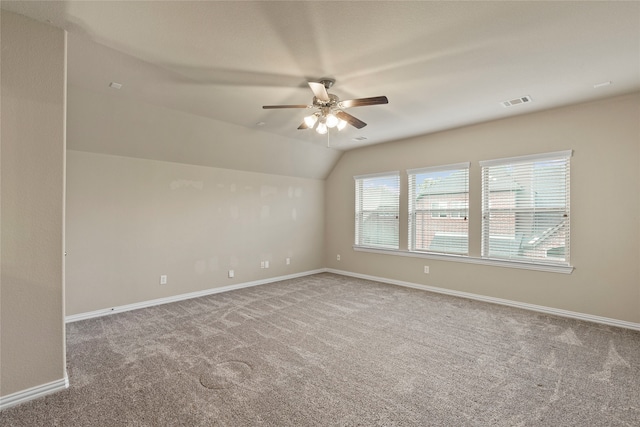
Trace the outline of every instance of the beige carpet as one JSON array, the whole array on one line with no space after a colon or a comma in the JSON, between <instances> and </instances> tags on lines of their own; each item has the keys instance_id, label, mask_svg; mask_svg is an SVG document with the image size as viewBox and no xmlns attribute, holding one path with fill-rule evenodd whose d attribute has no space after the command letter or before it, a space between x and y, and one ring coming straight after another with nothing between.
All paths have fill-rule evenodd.
<instances>
[{"instance_id":1,"label":"beige carpet","mask_svg":"<svg viewBox=\"0 0 640 427\"><path fill-rule=\"evenodd\" d=\"M0 425L5 426L454 426L640 426L640 333L636 332L330 274L321 274L69 324L67 328L67 352L70 389L0 412Z\"/></svg>"}]
</instances>

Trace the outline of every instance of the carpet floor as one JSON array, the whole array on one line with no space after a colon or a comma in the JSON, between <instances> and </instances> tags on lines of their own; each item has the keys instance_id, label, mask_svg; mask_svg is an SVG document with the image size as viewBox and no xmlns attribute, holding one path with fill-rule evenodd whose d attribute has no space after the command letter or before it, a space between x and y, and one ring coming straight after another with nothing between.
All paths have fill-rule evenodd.
<instances>
[{"instance_id":1,"label":"carpet floor","mask_svg":"<svg viewBox=\"0 0 640 427\"><path fill-rule=\"evenodd\" d=\"M640 426L640 332L536 313L523 310L325 273L67 324L67 361L71 388L0 412L0 426L492 426Z\"/></svg>"}]
</instances>

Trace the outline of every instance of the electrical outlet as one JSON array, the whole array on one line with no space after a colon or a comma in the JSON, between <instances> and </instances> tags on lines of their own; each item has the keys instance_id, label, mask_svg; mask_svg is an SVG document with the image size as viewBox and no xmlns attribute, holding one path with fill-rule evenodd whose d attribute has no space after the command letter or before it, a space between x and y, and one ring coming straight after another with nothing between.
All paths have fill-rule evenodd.
<instances>
[{"instance_id":1,"label":"electrical outlet","mask_svg":"<svg viewBox=\"0 0 640 427\"><path fill-rule=\"evenodd\" d=\"M429 266L424 266L424 272L425 274L429 274L430 270L429 271Z\"/></svg>"},{"instance_id":2,"label":"electrical outlet","mask_svg":"<svg viewBox=\"0 0 640 427\"><path fill-rule=\"evenodd\" d=\"M261 261L260 266L261 269L264 269L265 267L265 262L263 261Z\"/></svg>"},{"instance_id":3,"label":"electrical outlet","mask_svg":"<svg viewBox=\"0 0 640 427\"><path fill-rule=\"evenodd\" d=\"M290 258L286 258L286 265L290 265L291 260Z\"/></svg>"},{"instance_id":4,"label":"electrical outlet","mask_svg":"<svg viewBox=\"0 0 640 427\"><path fill-rule=\"evenodd\" d=\"M269 261L265 261L264 263L265 267L263 267L268 269L269 267Z\"/></svg>"},{"instance_id":5,"label":"electrical outlet","mask_svg":"<svg viewBox=\"0 0 640 427\"><path fill-rule=\"evenodd\" d=\"M337 254L337 261L340 261L341 259L341 258L340 254Z\"/></svg>"},{"instance_id":6,"label":"electrical outlet","mask_svg":"<svg viewBox=\"0 0 640 427\"><path fill-rule=\"evenodd\" d=\"M228 277L230 278L234 278L234 270L229 270L228 273Z\"/></svg>"},{"instance_id":7,"label":"electrical outlet","mask_svg":"<svg viewBox=\"0 0 640 427\"><path fill-rule=\"evenodd\" d=\"M161 275L160 278L160 285L166 285L167 283L167 275Z\"/></svg>"}]
</instances>

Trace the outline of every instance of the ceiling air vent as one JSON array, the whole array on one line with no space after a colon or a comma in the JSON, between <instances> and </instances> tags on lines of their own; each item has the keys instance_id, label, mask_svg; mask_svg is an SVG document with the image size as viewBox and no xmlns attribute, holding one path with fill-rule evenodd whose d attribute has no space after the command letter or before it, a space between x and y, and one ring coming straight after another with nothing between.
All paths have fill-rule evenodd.
<instances>
[{"instance_id":1,"label":"ceiling air vent","mask_svg":"<svg viewBox=\"0 0 640 427\"><path fill-rule=\"evenodd\" d=\"M530 96L522 96L524 97L517 98L510 100L501 102L500 104L504 107L509 107L517 105L531 102L532 100Z\"/></svg>"}]
</instances>

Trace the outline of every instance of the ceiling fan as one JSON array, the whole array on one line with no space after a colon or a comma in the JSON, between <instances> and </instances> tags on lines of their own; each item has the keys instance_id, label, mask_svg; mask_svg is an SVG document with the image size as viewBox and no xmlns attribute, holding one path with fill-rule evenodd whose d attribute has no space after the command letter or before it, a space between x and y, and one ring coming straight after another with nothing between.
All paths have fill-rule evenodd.
<instances>
[{"instance_id":1,"label":"ceiling fan","mask_svg":"<svg viewBox=\"0 0 640 427\"><path fill-rule=\"evenodd\" d=\"M328 89L332 87L335 82L335 79L323 79L318 82L307 82L314 95L311 105L298 104L296 105L269 105L263 106L263 109L279 109L288 108L317 109L314 113L304 118L303 122L297 129L312 129L315 127L316 131L321 134L326 134L329 128L336 128L342 130L349 124L359 129L364 128L367 124L343 110L353 107L383 104L387 104L388 100L386 96L381 96L340 101L337 96L328 93Z\"/></svg>"}]
</instances>

